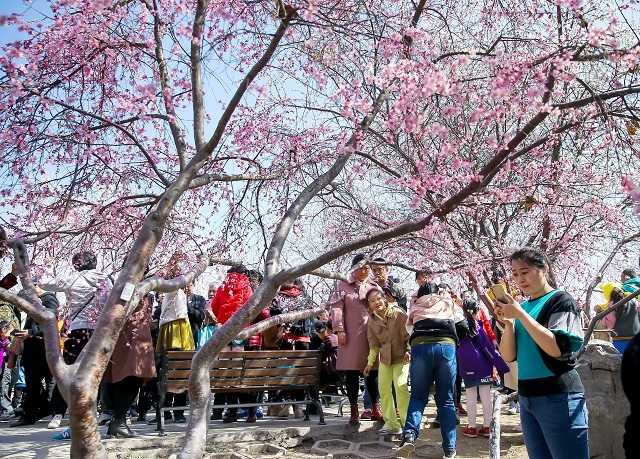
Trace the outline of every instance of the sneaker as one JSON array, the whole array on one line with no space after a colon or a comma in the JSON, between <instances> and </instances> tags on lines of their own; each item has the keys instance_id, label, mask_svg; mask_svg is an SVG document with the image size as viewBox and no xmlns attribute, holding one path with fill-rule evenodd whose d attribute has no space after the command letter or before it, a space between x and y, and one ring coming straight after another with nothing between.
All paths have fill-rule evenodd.
<instances>
[{"instance_id":1,"label":"sneaker","mask_svg":"<svg viewBox=\"0 0 640 459\"><path fill-rule=\"evenodd\" d=\"M53 418L48 424L47 428L50 429L58 429L60 426L62 419L62 415L58 414L55 414Z\"/></svg>"},{"instance_id":2,"label":"sneaker","mask_svg":"<svg viewBox=\"0 0 640 459\"><path fill-rule=\"evenodd\" d=\"M456 451L452 451L450 452L445 452L443 456L443 459L451 459L456 457Z\"/></svg>"},{"instance_id":3,"label":"sneaker","mask_svg":"<svg viewBox=\"0 0 640 459\"><path fill-rule=\"evenodd\" d=\"M54 435L52 438L54 440L70 440L71 438L71 433L70 428L68 428L63 431Z\"/></svg>"},{"instance_id":4,"label":"sneaker","mask_svg":"<svg viewBox=\"0 0 640 459\"><path fill-rule=\"evenodd\" d=\"M373 414L372 409L365 409L363 413L360 415L360 419L369 420L371 420Z\"/></svg>"},{"instance_id":5,"label":"sneaker","mask_svg":"<svg viewBox=\"0 0 640 459\"><path fill-rule=\"evenodd\" d=\"M490 428L488 427L484 427L479 430L478 429L478 434L483 437L489 438L490 436Z\"/></svg>"},{"instance_id":6,"label":"sneaker","mask_svg":"<svg viewBox=\"0 0 640 459\"><path fill-rule=\"evenodd\" d=\"M507 411L507 414L512 415L518 414L520 411L519 407L519 403L515 402L516 401L511 401L509 405L509 407Z\"/></svg>"},{"instance_id":7,"label":"sneaker","mask_svg":"<svg viewBox=\"0 0 640 459\"><path fill-rule=\"evenodd\" d=\"M254 415L249 415L246 420L247 423L255 423L257 421L257 417Z\"/></svg>"},{"instance_id":8,"label":"sneaker","mask_svg":"<svg viewBox=\"0 0 640 459\"><path fill-rule=\"evenodd\" d=\"M14 418L14 412L3 411L1 415L0 413L0 421L8 421Z\"/></svg>"},{"instance_id":9,"label":"sneaker","mask_svg":"<svg viewBox=\"0 0 640 459\"><path fill-rule=\"evenodd\" d=\"M390 429L382 428L378 430L377 434L380 436L394 435L398 435L402 434L402 430L400 429Z\"/></svg>"},{"instance_id":10,"label":"sneaker","mask_svg":"<svg viewBox=\"0 0 640 459\"><path fill-rule=\"evenodd\" d=\"M232 423L237 421L237 418L238 417L229 415L230 416L225 417L222 422L225 423Z\"/></svg>"},{"instance_id":11,"label":"sneaker","mask_svg":"<svg viewBox=\"0 0 640 459\"><path fill-rule=\"evenodd\" d=\"M477 437L478 433L476 427L471 427L467 426L461 430L461 434L465 436L473 438Z\"/></svg>"},{"instance_id":12,"label":"sneaker","mask_svg":"<svg viewBox=\"0 0 640 459\"><path fill-rule=\"evenodd\" d=\"M174 422L177 423L186 423L187 421L185 416L183 415L176 415L174 418Z\"/></svg>"},{"instance_id":13,"label":"sneaker","mask_svg":"<svg viewBox=\"0 0 640 459\"><path fill-rule=\"evenodd\" d=\"M467 415L467 411L464 408L461 403L458 403L456 406L457 410L459 414L465 416Z\"/></svg>"},{"instance_id":14,"label":"sneaker","mask_svg":"<svg viewBox=\"0 0 640 459\"><path fill-rule=\"evenodd\" d=\"M404 433L402 442L398 448L398 451L407 454L412 453L415 449L415 445L416 437L415 433L411 432L412 431L408 431Z\"/></svg>"}]
</instances>

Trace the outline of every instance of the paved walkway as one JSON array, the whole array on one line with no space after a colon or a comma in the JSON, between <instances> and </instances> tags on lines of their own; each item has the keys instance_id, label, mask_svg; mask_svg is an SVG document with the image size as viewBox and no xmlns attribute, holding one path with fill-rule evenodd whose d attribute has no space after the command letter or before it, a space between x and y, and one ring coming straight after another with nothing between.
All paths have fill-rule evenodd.
<instances>
[{"instance_id":1,"label":"paved walkway","mask_svg":"<svg viewBox=\"0 0 640 459\"><path fill-rule=\"evenodd\" d=\"M344 435L344 430L347 426L348 416L337 417L337 404L324 409L326 426L318 426L318 416L311 416L311 421L306 422L302 419L295 419L292 414L287 418L265 417L252 424L247 423L242 419L235 423L227 424L217 421L210 421L209 439L218 442L231 443L241 441L264 441L291 442L290 447L297 446L313 428L313 436ZM68 427L68 419L64 419L60 429L54 430L46 429L50 418L46 418L33 425L14 428L9 428L9 422L0 422L0 456L4 459L49 459L68 458L70 451L70 441L52 441L53 434ZM187 424L179 424L167 423L165 427L167 435L159 438L154 425L134 421L130 427L142 436L136 439L109 439L106 435L107 427L100 427L105 446L109 452L135 449L170 448L179 446L186 430ZM378 423L362 421L359 430L378 429Z\"/></svg>"}]
</instances>

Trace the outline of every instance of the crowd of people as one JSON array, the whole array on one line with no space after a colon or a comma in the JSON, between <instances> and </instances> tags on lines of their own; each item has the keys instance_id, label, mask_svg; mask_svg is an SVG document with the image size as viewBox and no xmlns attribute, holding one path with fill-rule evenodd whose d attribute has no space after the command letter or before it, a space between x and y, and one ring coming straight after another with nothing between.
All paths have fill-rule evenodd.
<instances>
[{"instance_id":1,"label":"crowd of people","mask_svg":"<svg viewBox=\"0 0 640 459\"><path fill-rule=\"evenodd\" d=\"M588 415L584 390L575 366L574 354L584 343L579 310L573 297L558 288L547 256L538 249L523 248L510 256L512 282L502 299L480 292L481 299L490 303L492 318L472 291L452 292L448 285L432 283L427 272L416 273L417 290L409 298L390 272L385 258L368 259L363 253L355 255L345 281L339 281L324 314L272 327L246 340L232 340L224 349L242 351L289 349L303 350L316 349L323 353L320 387L343 383L350 407L349 424L356 425L367 419L383 422L379 435L402 435L399 452L413 453L433 385L437 414L432 426L440 428L444 458L455 458L457 433L470 437L489 437L492 407L491 387L518 393L519 400L510 404L508 414L520 414L521 429L530 458L588 458ZM124 325L100 387L98 422L109 424L107 433L112 436L135 437L129 425L132 414L139 421L158 422L145 417L156 400L158 358L163 350L194 350L215 335L215 328L227 322L251 296L262 280L262 275L241 265L230 268L221 284L210 284L207 299L194 293L194 283L167 294L151 294L144 298ZM22 322L19 311L7 304L0 304L0 360L2 374L0 419L20 428L52 415L48 428L58 429L67 409L48 368L41 329L31 317ZM65 363L73 364L91 337L114 279L97 269L97 257L90 251L73 255L74 275L60 279L43 279L37 282L37 293L44 307L60 313ZM299 391L268 393L269 409L266 413L259 407L223 409L225 404L256 403L257 394L215 394L211 419L233 424L243 417L249 424L264 416L303 418L302 405L287 403L305 395ZM280 314L313 309L314 303L300 278L283 284L275 298L257 315L252 324ZM614 331L614 345L621 351L640 330L637 303L631 300L624 308L606 316L606 325ZM610 306L640 286L636 272L626 269L620 282L601 285ZM166 393L164 410L165 422L184 423L188 393ZM174 258L160 274L169 279L181 274ZM0 282L4 289L17 285L16 268ZM64 292L68 304L62 309L54 292ZM54 439L70 439L70 429L55 434ZM363 412L359 407L361 380L364 377ZM466 408L461 404L462 384L466 390ZM20 374L24 377L24 390L15 384ZM478 424L478 400L482 407L482 424ZM465 414L468 422L457 427Z\"/></svg>"}]
</instances>

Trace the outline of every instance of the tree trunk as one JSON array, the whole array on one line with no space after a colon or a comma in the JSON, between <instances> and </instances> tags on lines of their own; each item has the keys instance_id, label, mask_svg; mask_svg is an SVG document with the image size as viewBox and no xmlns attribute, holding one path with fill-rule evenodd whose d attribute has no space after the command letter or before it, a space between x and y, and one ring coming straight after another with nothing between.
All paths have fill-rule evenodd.
<instances>
[{"instance_id":1,"label":"tree trunk","mask_svg":"<svg viewBox=\"0 0 640 459\"><path fill-rule=\"evenodd\" d=\"M97 375L90 379L98 379L97 383L92 384L84 378L78 378L77 374L69 388L69 398L68 402L70 426L71 430L71 444L70 457L81 459L107 458L107 453L102 443L96 416L97 408L98 385L101 378Z\"/></svg>"}]
</instances>

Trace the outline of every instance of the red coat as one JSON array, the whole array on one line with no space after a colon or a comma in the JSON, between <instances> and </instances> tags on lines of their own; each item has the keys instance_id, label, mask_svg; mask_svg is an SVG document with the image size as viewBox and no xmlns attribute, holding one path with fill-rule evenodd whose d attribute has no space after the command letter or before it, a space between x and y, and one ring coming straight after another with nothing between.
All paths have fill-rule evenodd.
<instances>
[{"instance_id":1,"label":"red coat","mask_svg":"<svg viewBox=\"0 0 640 459\"><path fill-rule=\"evenodd\" d=\"M250 298L253 293L247 276L236 272L228 273L222 284L218 289L212 301L211 306L213 312L217 318L220 325L222 325Z\"/></svg>"},{"instance_id":2,"label":"red coat","mask_svg":"<svg viewBox=\"0 0 640 459\"><path fill-rule=\"evenodd\" d=\"M496 336L491 327L491 321L490 319L484 311L484 310L480 308L479 311L479 318L482 322L482 325L484 330L487 334L490 340L492 341L496 340Z\"/></svg>"}]
</instances>

